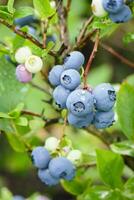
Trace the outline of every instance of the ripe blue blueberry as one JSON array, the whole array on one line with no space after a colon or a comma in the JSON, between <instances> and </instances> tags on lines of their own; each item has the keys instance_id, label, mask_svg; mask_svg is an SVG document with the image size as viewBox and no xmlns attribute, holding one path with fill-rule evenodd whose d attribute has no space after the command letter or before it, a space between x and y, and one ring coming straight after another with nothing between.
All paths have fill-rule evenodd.
<instances>
[{"instance_id":1,"label":"ripe blue blueberry","mask_svg":"<svg viewBox=\"0 0 134 200\"><path fill-rule=\"evenodd\" d=\"M47 35L46 41L46 45L50 42L56 43L56 35Z\"/></svg>"},{"instance_id":2,"label":"ripe blue blueberry","mask_svg":"<svg viewBox=\"0 0 134 200\"><path fill-rule=\"evenodd\" d=\"M38 177L39 177L41 181L47 185L51 186L56 185L59 183L59 179L56 178L51 175L49 170L47 169L39 169L38 173Z\"/></svg>"},{"instance_id":3,"label":"ripe blue blueberry","mask_svg":"<svg viewBox=\"0 0 134 200\"><path fill-rule=\"evenodd\" d=\"M96 112L94 122L95 127L98 129L103 129L109 127L113 124L115 120L114 119L114 112L111 110L107 112L98 112L100 111Z\"/></svg>"},{"instance_id":4,"label":"ripe blue blueberry","mask_svg":"<svg viewBox=\"0 0 134 200\"><path fill-rule=\"evenodd\" d=\"M93 96L89 91L81 89L77 89L70 93L70 94L67 99L66 105L69 111L73 114L77 116L83 116L88 114L92 112L93 110L94 104L94 100Z\"/></svg>"},{"instance_id":5,"label":"ripe blue blueberry","mask_svg":"<svg viewBox=\"0 0 134 200\"><path fill-rule=\"evenodd\" d=\"M71 113L68 114L68 120L69 124L70 124L78 128L82 128L87 127L93 122L94 116L93 112L91 113L90 113L84 116L85 117L81 116L83 117L79 117L75 115L74 115Z\"/></svg>"},{"instance_id":6,"label":"ripe blue blueberry","mask_svg":"<svg viewBox=\"0 0 134 200\"><path fill-rule=\"evenodd\" d=\"M41 146L37 147L33 150L31 155L32 157L33 164L38 168L42 169L46 169L48 166L49 162L51 158L51 157L48 151L43 147L39 147Z\"/></svg>"},{"instance_id":7,"label":"ripe blue blueberry","mask_svg":"<svg viewBox=\"0 0 134 200\"><path fill-rule=\"evenodd\" d=\"M60 85L56 87L53 92L53 97L57 105L61 108L66 108L66 102L67 98L70 93L70 90L67 89Z\"/></svg>"},{"instance_id":8,"label":"ripe blue blueberry","mask_svg":"<svg viewBox=\"0 0 134 200\"><path fill-rule=\"evenodd\" d=\"M13 195L13 200L25 200L25 198L19 195L15 195L14 197Z\"/></svg>"},{"instance_id":9,"label":"ripe blue blueberry","mask_svg":"<svg viewBox=\"0 0 134 200\"><path fill-rule=\"evenodd\" d=\"M79 70L82 65L83 65L85 60L84 56L81 52L77 51L74 51L69 54L67 56L64 61L65 70L66 69L72 69Z\"/></svg>"},{"instance_id":10,"label":"ripe blue blueberry","mask_svg":"<svg viewBox=\"0 0 134 200\"><path fill-rule=\"evenodd\" d=\"M17 66L16 71L16 77L20 82L25 83L30 82L32 79L32 74L26 70L25 65L21 64Z\"/></svg>"},{"instance_id":11,"label":"ripe blue blueberry","mask_svg":"<svg viewBox=\"0 0 134 200\"><path fill-rule=\"evenodd\" d=\"M60 84L60 79L61 75L64 70L63 66L61 65L57 65L53 67L49 73L49 74L48 78L51 84L55 86L61 85Z\"/></svg>"},{"instance_id":12,"label":"ripe blue blueberry","mask_svg":"<svg viewBox=\"0 0 134 200\"><path fill-rule=\"evenodd\" d=\"M108 12L111 13L115 13L119 12L122 8L124 4L124 0L103 0L103 3L102 1L104 9Z\"/></svg>"},{"instance_id":13,"label":"ripe blue blueberry","mask_svg":"<svg viewBox=\"0 0 134 200\"><path fill-rule=\"evenodd\" d=\"M116 94L114 88L108 83L103 83L101 84L96 87L95 88L93 91L94 99L95 97L95 106L97 110L104 111L109 111L114 105L116 98Z\"/></svg>"},{"instance_id":14,"label":"ripe blue blueberry","mask_svg":"<svg viewBox=\"0 0 134 200\"><path fill-rule=\"evenodd\" d=\"M54 158L50 161L49 166L49 170L51 175L58 179L62 178L68 180L72 180L74 178L75 174L75 167L67 158L63 157L56 157L58 158Z\"/></svg>"},{"instance_id":15,"label":"ripe blue blueberry","mask_svg":"<svg viewBox=\"0 0 134 200\"><path fill-rule=\"evenodd\" d=\"M21 27L28 25L29 25L36 22L38 20L36 19L35 19L33 15L31 15L21 18L17 18L14 20L14 24L17 25L19 25Z\"/></svg>"},{"instance_id":16,"label":"ripe blue blueberry","mask_svg":"<svg viewBox=\"0 0 134 200\"><path fill-rule=\"evenodd\" d=\"M132 13L130 9L127 5L124 5L120 11L114 14L110 13L110 15L109 16L112 21L116 23L123 23L129 21L132 17Z\"/></svg>"},{"instance_id":17,"label":"ripe blue blueberry","mask_svg":"<svg viewBox=\"0 0 134 200\"><path fill-rule=\"evenodd\" d=\"M80 85L81 79L80 75L77 71L73 69L68 69L70 70L65 70L61 75L61 79L60 77L61 83L64 87L68 89L73 90Z\"/></svg>"}]
</instances>

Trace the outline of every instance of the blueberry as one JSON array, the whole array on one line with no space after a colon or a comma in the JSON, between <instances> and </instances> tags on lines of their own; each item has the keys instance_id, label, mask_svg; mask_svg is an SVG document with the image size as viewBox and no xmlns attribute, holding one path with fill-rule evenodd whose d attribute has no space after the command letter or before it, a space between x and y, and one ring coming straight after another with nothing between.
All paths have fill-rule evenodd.
<instances>
[{"instance_id":1,"label":"blueberry","mask_svg":"<svg viewBox=\"0 0 134 200\"><path fill-rule=\"evenodd\" d=\"M46 41L46 45L50 42L56 43L56 36L54 35L47 35Z\"/></svg>"},{"instance_id":2,"label":"blueberry","mask_svg":"<svg viewBox=\"0 0 134 200\"><path fill-rule=\"evenodd\" d=\"M68 180L72 180L74 178L75 174L75 167L71 162L71 161L64 157L56 157L58 158L54 158L50 161L49 166L49 170L51 175L58 179L62 178Z\"/></svg>"},{"instance_id":3,"label":"blueberry","mask_svg":"<svg viewBox=\"0 0 134 200\"><path fill-rule=\"evenodd\" d=\"M112 21L116 23L123 23L129 21L132 17L132 13L130 9L127 5L124 5L120 11L118 13L114 14L111 13L109 16Z\"/></svg>"},{"instance_id":4,"label":"blueberry","mask_svg":"<svg viewBox=\"0 0 134 200\"><path fill-rule=\"evenodd\" d=\"M92 113L88 113L90 114L83 116L85 117L81 116L83 117L79 117L75 115L74 115L71 113L68 114L68 120L69 124L70 124L78 128L82 128L87 127L93 122L94 116L93 111Z\"/></svg>"},{"instance_id":5,"label":"blueberry","mask_svg":"<svg viewBox=\"0 0 134 200\"><path fill-rule=\"evenodd\" d=\"M65 69L72 69L79 70L82 65L83 65L85 60L84 56L81 52L77 51L74 51L69 54L68 55L65 59L64 62Z\"/></svg>"},{"instance_id":6,"label":"blueberry","mask_svg":"<svg viewBox=\"0 0 134 200\"><path fill-rule=\"evenodd\" d=\"M70 93L70 90L64 88L64 87L60 85L56 87L53 92L53 97L57 105L61 108L66 108L66 102L67 98Z\"/></svg>"},{"instance_id":7,"label":"blueberry","mask_svg":"<svg viewBox=\"0 0 134 200\"><path fill-rule=\"evenodd\" d=\"M39 177L41 181L47 185L51 186L56 185L59 183L59 179L56 178L51 175L48 169L40 169L38 172L38 177Z\"/></svg>"},{"instance_id":8,"label":"blueberry","mask_svg":"<svg viewBox=\"0 0 134 200\"><path fill-rule=\"evenodd\" d=\"M66 105L69 111L73 114L77 116L83 116L88 114L92 112L93 111L94 101L93 95L88 91L86 90L81 89L77 89L70 93L70 94L67 99Z\"/></svg>"},{"instance_id":9,"label":"blueberry","mask_svg":"<svg viewBox=\"0 0 134 200\"><path fill-rule=\"evenodd\" d=\"M26 83L32 80L32 74L26 70L25 65L21 64L17 66L16 71L16 77L20 82L25 83Z\"/></svg>"},{"instance_id":10,"label":"blueberry","mask_svg":"<svg viewBox=\"0 0 134 200\"><path fill-rule=\"evenodd\" d=\"M94 122L95 127L98 129L103 129L109 127L113 124L115 120L114 119L114 112L111 110L107 112L98 112L100 111L96 112Z\"/></svg>"},{"instance_id":11,"label":"blueberry","mask_svg":"<svg viewBox=\"0 0 134 200\"><path fill-rule=\"evenodd\" d=\"M60 79L61 75L64 70L63 66L61 65L57 65L53 67L49 73L49 77L48 75L49 80L52 85L57 86L60 84Z\"/></svg>"},{"instance_id":12,"label":"blueberry","mask_svg":"<svg viewBox=\"0 0 134 200\"><path fill-rule=\"evenodd\" d=\"M124 4L124 0L103 0L103 3L102 1L104 9L108 12L111 13L115 13L119 12L122 8Z\"/></svg>"},{"instance_id":13,"label":"blueberry","mask_svg":"<svg viewBox=\"0 0 134 200\"><path fill-rule=\"evenodd\" d=\"M61 79L60 77L61 83L64 87L68 89L73 90L80 85L81 79L80 75L77 71L73 69L68 69L70 70L65 70L61 75Z\"/></svg>"},{"instance_id":14,"label":"blueberry","mask_svg":"<svg viewBox=\"0 0 134 200\"><path fill-rule=\"evenodd\" d=\"M32 151L31 157L32 155L33 164L38 168L42 169L46 169L48 165L51 158L51 157L48 151L43 147L39 147L41 146L37 147Z\"/></svg>"},{"instance_id":15,"label":"blueberry","mask_svg":"<svg viewBox=\"0 0 134 200\"><path fill-rule=\"evenodd\" d=\"M97 110L104 111L109 111L114 105L116 98L116 94L114 88L108 83L103 83L101 84L96 87L95 88L93 91L94 99L95 97L95 106Z\"/></svg>"},{"instance_id":16,"label":"blueberry","mask_svg":"<svg viewBox=\"0 0 134 200\"><path fill-rule=\"evenodd\" d=\"M36 20L33 15L31 15L21 18L17 18L14 20L14 24L17 25L19 25L21 27L32 24L33 23L37 22L37 18Z\"/></svg>"},{"instance_id":17,"label":"blueberry","mask_svg":"<svg viewBox=\"0 0 134 200\"><path fill-rule=\"evenodd\" d=\"M14 197L13 195L13 200L25 200L25 198L19 195L15 195Z\"/></svg>"}]
</instances>

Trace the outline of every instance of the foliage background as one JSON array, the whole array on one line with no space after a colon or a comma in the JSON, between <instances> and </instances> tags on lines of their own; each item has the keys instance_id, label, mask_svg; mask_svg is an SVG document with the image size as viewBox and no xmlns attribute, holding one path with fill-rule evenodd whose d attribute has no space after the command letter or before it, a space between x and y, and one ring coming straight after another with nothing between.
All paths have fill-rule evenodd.
<instances>
[{"instance_id":1,"label":"foliage background","mask_svg":"<svg viewBox=\"0 0 134 200\"><path fill-rule=\"evenodd\" d=\"M71 200L75 199L75 197L65 192L60 186L49 188L43 185L38 179L27 153L16 152L12 149L7 140L8 135L0 134L0 187L7 186L11 190L13 194L21 194L25 196L29 196L33 193L37 191L49 196L54 200L66 199ZM99 48L97 55L92 65L92 68L89 74L88 81L94 86L102 82L111 82L115 84L120 84L130 75L129 79L133 87L134 85L134 69L123 63L105 50L100 47ZM120 53L129 59L133 60L134 51L133 47L134 43L134 39L130 41L128 33L132 33L133 37L134 38L134 22L132 19L129 23L123 24L117 27L118 28L108 36L107 35L103 38L103 42L111 46ZM71 41L75 43L75 39L83 22L89 15L91 13L90 6L91 1L87 0L73 0L68 22ZM74 147L81 149L83 153L89 152L91 156L95 156L95 149L106 147L104 143L96 137L84 130L76 130L73 128L68 127L66 130L68 136L72 139ZM25 102L27 109L40 113L43 107L45 110L45 115L50 119L58 115L57 112L50 108L50 105L41 101L42 99L46 100L50 98L48 95L41 92L36 89L31 87L28 94L25 98ZM55 135L56 137L60 137L61 125L59 124L51 125L43 129L42 126L42 122L38 118L34 118L35 121L31 122L31 127L35 123L36 136L32 138L32 143L36 145L44 142L45 138L51 135ZM2 71L0 73L0 92L3 97L1 100L0 111L7 109L8 102L14 101L14 92L12 100L10 87L7 94L2 93L2 83L4 82L7 88L11 83L10 76L3 76L3 82L1 77ZM94 168L89 168L86 173L90 179L95 183L100 183L101 179L95 166ZM0 25L0 42L4 41L13 34L2 25ZM119 133L126 139L121 130L119 123L117 122L107 133L115 135ZM82 50L87 60L92 50L93 46L93 42L88 42ZM32 5L31 0L15 0L15 7ZM133 176L132 170L126 166L123 173L123 179L125 180ZM34 78L34 82L46 88L46 84L41 79L39 75ZM5 67L8 71L6 72L10 75L10 66L8 69L7 64L4 60L0 60L0 70ZM1 6L2 5L6 4L6 1L0 1ZM16 87L13 82L11 86ZM19 94L16 94L16 99L18 98ZM75 140L76 134L77 136L77 140ZM15 90L17 88L11 88ZM2 123L0 125L1 128Z\"/></svg>"}]
</instances>

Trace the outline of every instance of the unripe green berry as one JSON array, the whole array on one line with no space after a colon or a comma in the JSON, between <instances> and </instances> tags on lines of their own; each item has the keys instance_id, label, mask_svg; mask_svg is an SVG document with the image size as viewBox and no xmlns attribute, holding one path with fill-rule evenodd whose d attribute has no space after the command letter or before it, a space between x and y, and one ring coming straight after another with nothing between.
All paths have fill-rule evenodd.
<instances>
[{"instance_id":1,"label":"unripe green berry","mask_svg":"<svg viewBox=\"0 0 134 200\"><path fill-rule=\"evenodd\" d=\"M49 151L55 151L57 148L59 144L59 140L57 138L53 137L49 137L45 142L45 148Z\"/></svg>"},{"instance_id":2,"label":"unripe green berry","mask_svg":"<svg viewBox=\"0 0 134 200\"><path fill-rule=\"evenodd\" d=\"M36 73L40 71L42 69L43 65L42 59L38 56L32 55L30 56L29 56L25 63L25 66L28 71L32 73Z\"/></svg>"},{"instance_id":3,"label":"unripe green berry","mask_svg":"<svg viewBox=\"0 0 134 200\"><path fill-rule=\"evenodd\" d=\"M103 17L107 15L107 13L104 9L102 4L102 0L92 0L92 4L91 5L93 14L98 17Z\"/></svg>"},{"instance_id":4,"label":"unripe green berry","mask_svg":"<svg viewBox=\"0 0 134 200\"><path fill-rule=\"evenodd\" d=\"M72 163L76 164L81 160L82 156L82 155L81 151L77 150L74 150L70 151L67 157Z\"/></svg>"},{"instance_id":5,"label":"unripe green berry","mask_svg":"<svg viewBox=\"0 0 134 200\"><path fill-rule=\"evenodd\" d=\"M25 63L28 58L28 57L32 55L32 53L29 47L25 46L20 48L16 51L15 55L15 59L18 63L23 64Z\"/></svg>"}]
</instances>

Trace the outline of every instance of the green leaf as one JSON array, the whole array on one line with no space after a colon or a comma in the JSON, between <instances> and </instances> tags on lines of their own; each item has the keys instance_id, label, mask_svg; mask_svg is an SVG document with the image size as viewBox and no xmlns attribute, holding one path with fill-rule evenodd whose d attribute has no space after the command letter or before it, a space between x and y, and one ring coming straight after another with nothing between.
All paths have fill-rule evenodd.
<instances>
[{"instance_id":1,"label":"green leaf","mask_svg":"<svg viewBox=\"0 0 134 200\"><path fill-rule=\"evenodd\" d=\"M33 0L33 3L35 8L39 14L42 19L45 18L52 16L55 12L55 10L51 7L50 2L49 0Z\"/></svg>"},{"instance_id":2,"label":"green leaf","mask_svg":"<svg viewBox=\"0 0 134 200\"><path fill-rule=\"evenodd\" d=\"M16 108L9 112L9 116L11 116L13 118L18 118L20 116L21 112L24 107L24 103L19 103L16 107Z\"/></svg>"},{"instance_id":3,"label":"green leaf","mask_svg":"<svg viewBox=\"0 0 134 200\"><path fill-rule=\"evenodd\" d=\"M20 83L16 78L15 73L15 66L7 61L6 61L4 57L1 57L0 60L0 112L9 112L16 108L16 105L23 101L25 98L27 94L28 90L28 85Z\"/></svg>"},{"instance_id":4,"label":"green leaf","mask_svg":"<svg viewBox=\"0 0 134 200\"><path fill-rule=\"evenodd\" d=\"M119 187L123 186L122 185L121 177L124 165L122 157L119 155L107 150L98 150L96 151L97 155L97 164L100 175L105 184L107 184L113 188Z\"/></svg>"},{"instance_id":5,"label":"green leaf","mask_svg":"<svg viewBox=\"0 0 134 200\"><path fill-rule=\"evenodd\" d=\"M85 183L84 185L82 181L78 179L74 179L74 180L70 182L66 181L63 181L61 182L64 189L71 194L76 195L76 196L82 194L85 189Z\"/></svg>"},{"instance_id":6,"label":"green leaf","mask_svg":"<svg viewBox=\"0 0 134 200\"><path fill-rule=\"evenodd\" d=\"M0 118L5 118L9 119L13 117L10 116L6 113L4 113L0 112Z\"/></svg>"},{"instance_id":7,"label":"green leaf","mask_svg":"<svg viewBox=\"0 0 134 200\"><path fill-rule=\"evenodd\" d=\"M21 117L15 120L15 124L21 126L27 126L28 125L28 121L27 118L23 117Z\"/></svg>"},{"instance_id":8,"label":"green leaf","mask_svg":"<svg viewBox=\"0 0 134 200\"><path fill-rule=\"evenodd\" d=\"M13 6L14 6L14 0L8 0L8 5L7 3L8 10L10 13L14 13L15 10Z\"/></svg>"},{"instance_id":9,"label":"green leaf","mask_svg":"<svg viewBox=\"0 0 134 200\"><path fill-rule=\"evenodd\" d=\"M93 86L95 86L103 82L109 82L111 78L112 74L112 68L108 65L100 65L99 67L93 68L92 69L88 76L88 83ZM99 73L99 77L98 75Z\"/></svg>"},{"instance_id":10,"label":"green leaf","mask_svg":"<svg viewBox=\"0 0 134 200\"><path fill-rule=\"evenodd\" d=\"M131 199L129 200L134 199L134 177L133 177L129 179L128 180L125 184L124 187L125 192L124 190L124 195L125 195Z\"/></svg>"},{"instance_id":11,"label":"green leaf","mask_svg":"<svg viewBox=\"0 0 134 200\"><path fill-rule=\"evenodd\" d=\"M120 121L121 128L125 135L130 139L134 140L134 87L126 83L123 83L121 87L117 96L117 112L119 119L119 123Z\"/></svg>"},{"instance_id":12,"label":"green leaf","mask_svg":"<svg viewBox=\"0 0 134 200\"><path fill-rule=\"evenodd\" d=\"M21 7L17 8L17 9L14 14L14 18L21 18L25 17L29 15L34 15L34 9L33 8L28 6L23 6L25 7Z\"/></svg>"},{"instance_id":13,"label":"green leaf","mask_svg":"<svg viewBox=\"0 0 134 200\"><path fill-rule=\"evenodd\" d=\"M24 144L18 135L12 132L6 132L6 134L8 141L14 150L18 152L25 152L25 145Z\"/></svg>"},{"instance_id":14,"label":"green leaf","mask_svg":"<svg viewBox=\"0 0 134 200\"><path fill-rule=\"evenodd\" d=\"M13 128L12 127L9 119L3 118L4 119L0 119L0 130L6 132L12 132L13 130Z\"/></svg>"},{"instance_id":15,"label":"green leaf","mask_svg":"<svg viewBox=\"0 0 134 200\"><path fill-rule=\"evenodd\" d=\"M128 141L118 142L120 143L115 143L111 145L111 149L116 153L123 155L126 155L134 157L134 142L127 140Z\"/></svg>"},{"instance_id":16,"label":"green leaf","mask_svg":"<svg viewBox=\"0 0 134 200\"><path fill-rule=\"evenodd\" d=\"M13 17L9 12L8 14L8 10L7 12L4 7L3 11L0 6L0 18L5 19L9 22L11 22L13 18Z\"/></svg>"},{"instance_id":17,"label":"green leaf","mask_svg":"<svg viewBox=\"0 0 134 200\"><path fill-rule=\"evenodd\" d=\"M133 86L134 86L134 74L132 74L128 76L125 81L129 84Z\"/></svg>"},{"instance_id":18,"label":"green leaf","mask_svg":"<svg viewBox=\"0 0 134 200\"><path fill-rule=\"evenodd\" d=\"M109 188L102 186L94 186L96 187L91 187L87 188L85 192L84 191L83 195L79 196L78 199L79 200L107 200L107 198L109 194L110 190L109 192Z\"/></svg>"}]
</instances>

